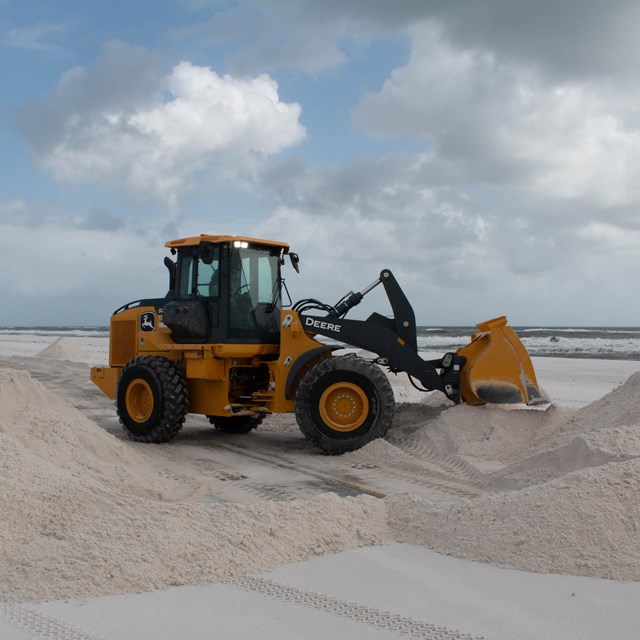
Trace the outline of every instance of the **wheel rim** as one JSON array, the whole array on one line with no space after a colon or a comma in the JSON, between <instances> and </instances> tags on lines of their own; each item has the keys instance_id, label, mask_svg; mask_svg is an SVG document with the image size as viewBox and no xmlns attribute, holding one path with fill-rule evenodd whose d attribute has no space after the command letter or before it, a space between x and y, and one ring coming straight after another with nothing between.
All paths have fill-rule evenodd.
<instances>
[{"instance_id":1,"label":"wheel rim","mask_svg":"<svg viewBox=\"0 0 640 640\"><path fill-rule=\"evenodd\" d=\"M348 382L339 382L328 387L323 393L319 402L319 411L322 419L333 431L348 432L358 429L365 421L369 412L369 401L367 396L358 385Z\"/></svg>"},{"instance_id":2,"label":"wheel rim","mask_svg":"<svg viewBox=\"0 0 640 640\"><path fill-rule=\"evenodd\" d=\"M152 414L154 402L152 389L148 383L143 379L137 378L132 381L127 388L125 398L127 412L131 419L138 423L143 423L147 421Z\"/></svg>"}]
</instances>

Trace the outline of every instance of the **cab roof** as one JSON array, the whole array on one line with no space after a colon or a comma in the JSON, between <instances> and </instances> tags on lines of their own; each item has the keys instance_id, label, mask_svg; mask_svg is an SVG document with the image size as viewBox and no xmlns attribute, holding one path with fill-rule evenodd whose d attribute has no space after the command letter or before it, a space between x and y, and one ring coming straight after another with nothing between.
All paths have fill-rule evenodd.
<instances>
[{"instance_id":1,"label":"cab roof","mask_svg":"<svg viewBox=\"0 0 640 640\"><path fill-rule=\"evenodd\" d=\"M286 254L289 249L289 244L284 242L254 238L242 236L216 235L201 234L200 236L196 236L169 241L165 243L165 247L174 248L197 246L202 242L221 243L246 242L251 245L275 247L280 247L284 249Z\"/></svg>"}]
</instances>

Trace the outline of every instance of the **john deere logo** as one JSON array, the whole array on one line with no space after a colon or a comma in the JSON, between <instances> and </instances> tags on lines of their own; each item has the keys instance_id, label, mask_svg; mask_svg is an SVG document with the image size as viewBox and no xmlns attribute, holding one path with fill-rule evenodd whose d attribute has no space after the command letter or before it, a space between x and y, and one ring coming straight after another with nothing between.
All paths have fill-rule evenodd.
<instances>
[{"instance_id":1,"label":"john deere logo","mask_svg":"<svg viewBox=\"0 0 640 640\"><path fill-rule=\"evenodd\" d=\"M153 332L155 329L155 313L147 312L140 315L140 331L145 332Z\"/></svg>"}]
</instances>

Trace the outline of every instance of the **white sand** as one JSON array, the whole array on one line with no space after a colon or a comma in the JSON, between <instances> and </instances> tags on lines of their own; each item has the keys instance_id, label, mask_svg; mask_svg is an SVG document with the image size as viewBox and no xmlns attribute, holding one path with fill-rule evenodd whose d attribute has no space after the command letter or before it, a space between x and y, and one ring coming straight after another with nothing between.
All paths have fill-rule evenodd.
<instances>
[{"instance_id":1,"label":"white sand","mask_svg":"<svg viewBox=\"0 0 640 640\"><path fill-rule=\"evenodd\" d=\"M56 338L32 334L12 334L0 336L0 357L36 357L40 356L63 360L67 360L92 364L99 364L108 362L108 339L96 337L60 337Z\"/></svg>"},{"instance_id":2,"label":"white sand","mask_svg":"<svg viewBox=\"0 0 640 640\"><path fill-rule=\"evenodd\" d=\"M250 459L264 455L269 442L282 454L278 480L285 489L297 466L315 471L330 467L354 486L374 478L387 497L340 497L330 492L304 499L261 499L240 503L224 481L246 477L225 470L205 489L188 475L183 458L167 459L175 453L235 457L235 449L203 450L174 443L141 447L114 437L24 371L0 369L0 511L0 602L73 598L151 590L181 584L207 584L313 557L393 539L425 546L453 556L533 571L640 581L640 433L639 373L583 409L553 406L546 411L453 406L437 394L415 397L400 379L394 382L397 397L404 400L388 438L336 459L311 452L298 440L277 440L279 423L289 439L291 417L273 417L272 440L244 436ZM84 339L64 338L37 349L39 367L65 360L89 362L98 354L106 354L105 341L91 345ZM395 479L414 482L420 493L392 491ZM218 487L220 503L208 504L202 500ZM591 361L570 361L572 369L590 369ZM266 473L254 460L251 474ZM209 458L204 466L211 470L219 459ZM640 363L621 363L614 373ZM191 437L202 437L195 422ZM12 355L25 356L22 346ZM0 354L12 351L5 343Z\"/></svg>"},{"instance_id":3,"label":"white sand","mask_svg":"<svg viewBox=\"0 0 640 640\"><path fill-rule=\"evenodd\" d=\"M452 504L440 505L412 495L388 496L392 533L397 540L421 544L450 555L515 567L530 571L565 573L624 580L640 580L640 402L640 373L636 373L622 385L602 398L577 411L559 411L553 407L544 413L460 406L449 409L425 426L418 437L431 438L440 446L463 452L469 459L506 464L500 471L485 476L481 482L495 491L474 500L461 500Z\"/></svg>"},{"instance_id":4,"label":"white sand","mask_svg":"<svg viewBox=\"0 0 640 640\"><path fill-rule=\"evenodd\" d=\"M185 495L182 483L107 433L23 372L5 370L0 381L0 430L4 444L0 450L0 511L5 515L0 526L0 600L48 599L154 589L174 585L213 582L246 572L266 569L317 555L381 542L387 536L385 503L370 497L340 499L330 493L316 500L281 503L269 502L254 505L198 504Z\"/></svg>"}]
</instances>

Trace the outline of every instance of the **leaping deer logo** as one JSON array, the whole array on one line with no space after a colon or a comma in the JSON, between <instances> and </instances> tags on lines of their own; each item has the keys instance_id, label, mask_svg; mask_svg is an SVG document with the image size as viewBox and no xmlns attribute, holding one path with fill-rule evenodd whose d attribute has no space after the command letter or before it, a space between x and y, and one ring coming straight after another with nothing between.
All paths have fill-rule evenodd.
<instances>
[{"instance_id":1,"label":"leaping deer logo","mask_svg":"<svg viewBox=\"0 0 640 640\"><path fill-rule=\"evenodd\" d=\"M155 314L151 313L145 313L140 316L140 327L141 331L154 331L155 327Z\"/></svg>"}]
</instances>

